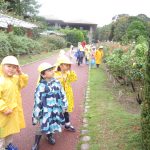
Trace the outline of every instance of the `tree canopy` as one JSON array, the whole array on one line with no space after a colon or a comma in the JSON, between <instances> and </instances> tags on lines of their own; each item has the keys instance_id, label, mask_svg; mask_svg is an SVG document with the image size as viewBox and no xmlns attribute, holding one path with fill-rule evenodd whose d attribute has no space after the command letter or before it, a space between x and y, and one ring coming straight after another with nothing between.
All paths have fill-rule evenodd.
<instances>
[{"instance_id":1,"label":"tree canopy","mask_svg":"<svg viewBox=\"0 0 150 150\"><path fill-rule=\"evenodd\" d=\"M95 40L106 41L115 41L125 43L129 43L135 41L136 41L139 36L144 36L145 38L149 38L150 36L150 18L143 14L141 14L137 16L130 16L126 14L121 14L123 15L119 15L112 18L112 23L111 23L107 25L97 29L97 33L95 37L97 39Z\"/></svg>"},{"instance_id":2,"label":"tree canopy","mask_svg":"<svg viewBox=\"0 0 150 150\"><path fill-rule=\"evenodd\" d=\"M4 0L6 1L2 0L0 3L0 7L3 12L6 13L6 12L13 13L16 15L21 16L33 16L37 14L38 12L38 10L40 6L36 0Z\"/></svg>"}]
</instances>

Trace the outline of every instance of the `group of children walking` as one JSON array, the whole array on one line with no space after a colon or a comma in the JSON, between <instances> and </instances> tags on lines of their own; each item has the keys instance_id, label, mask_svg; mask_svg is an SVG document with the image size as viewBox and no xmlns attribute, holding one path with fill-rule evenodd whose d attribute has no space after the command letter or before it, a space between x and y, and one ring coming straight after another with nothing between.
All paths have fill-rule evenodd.
<instances>
[{"instance_id":1,"label":"group of children walking","mask_svg":"<svg viewBox=\"0 0 150 150\"><path fill-rule=\"evenodd\" d=\"M76 131L70 122L70 112L72 112L74 107L74 99L71 83L77 80L77 76L75 72L71 68L72 63L67 56L61 55L58 59L56 65L52 65L46 62L40 64L38 68L39 76L37 86L35 90L34 97L34 105L32 115L32 125L39 125L35 135L35 141L31 149L34 150L39 150L39 145L42 135L46 135L47 140L50 144L54 145L56 141L54 137L55 132L62 132L62 125L68 131L74 132ZM25 124L21 96L21 89L27 85L28 81L28 75L23 73L20 68L19 63L16 57L12 56L7 56L2 60L0 68L0 150L4 150L6 149L11 150L11 147L13 147L13 150L18 150L12 143L12 138L13 134L20 132L20 129L25 128Z\"/></svg>"},{"instance_id":2,"label":"group of children walking","mask_svg":"<svg viewBox=\"0 0 150 150\"><path fill-rule=\"evenodd\" d=\"M75 54L76 59L78 64L78 66L83 63L83 59L85 58L85 62L88 66L89 64L91 68L96 66L98 69L100 64L101 64L103 56L104 56L103 47L102 45L97 48L99 49L96 49L96 47L92 45L88 44L84 44L84 47L82 46L83 44L81 43L78 44L77 52Z\"/></svg>"}]
</instances>

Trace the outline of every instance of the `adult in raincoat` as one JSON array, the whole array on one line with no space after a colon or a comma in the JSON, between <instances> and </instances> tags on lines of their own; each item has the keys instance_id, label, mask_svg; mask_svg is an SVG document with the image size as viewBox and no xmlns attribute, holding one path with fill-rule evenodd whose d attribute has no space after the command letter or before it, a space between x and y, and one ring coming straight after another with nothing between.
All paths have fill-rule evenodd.
<instances>
[{"instance_id":1,"label":"adult in raincoat","mask_svg":"<svg viewBox=\"0 0 150 150\"><path fill-rule=\"evenodd\" d=\"M71 65L72 63L67 56L63 56L61 59L60 57L57 63L58 67L57 68L57 72L56 70L55 75L54 77L58 79L61 83L65 91L67 98L68 104L68 108L66 112L64 113L65 121L65 129L67 129L69 131L75 132L75 128L71 125L69 117L69 113L73 111L74 107L74 97L72 88L71 83L77 80L77 76L75 72L72 70L71 69Z\"/></svg>"},{"instance_id":2,"label":"adult in raincoat","mask_svg":"<svg viewBox=\"0 0 150 150\"><path fill-rule=\"evenodd\" d=\"M101 64L104 53L103 52L103 46L101 46L97 49L99 50L96 50L95 55L96 66L98 69L100 64Z\"/></svg>"},{"instance_id":3,"label":"adult in raincoat","mask_svg":"<svg viewBox=\"0 0 150 150\"><path fill-rule=\"evenodd\" d=\"M21 89L25 87L27 85L28 81L28 75L24 74L21 70L19 66L18 60L13 56L7 56L2 60L0 68L0 150L6 149L8 144L9 146L9 143L12 143L12 135L20 132L20 129L25 128L25 123L22 105L21 94Z\"/></svg>"}]
</instances>

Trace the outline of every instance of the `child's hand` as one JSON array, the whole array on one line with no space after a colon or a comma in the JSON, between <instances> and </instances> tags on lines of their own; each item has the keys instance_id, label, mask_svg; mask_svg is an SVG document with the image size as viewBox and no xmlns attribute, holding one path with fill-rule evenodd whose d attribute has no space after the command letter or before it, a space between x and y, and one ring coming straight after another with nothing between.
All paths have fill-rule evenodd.
<instances>
[{"instance_id":1,"label":"child's hand","mask_svg":"<svg viewBox=\"0 0 150 150\"><path fill-rule=\"evenodd\" d=\"M4 111L4 115L8 115L12 113L13 112L12 109L8 109L5 113Z\"/></svg>"},{"instance_id":2,"label":"child's hand","mask_svg":"<svg viewBox=\"0 0 150 150\"><path fill-rule=\"evenodd\" d=\"M17 74L20 75L22 74L22 71L20 66L18 66L17 70Z\"/></svg>"},{"instance_id":3,"label":"child's hand","mask_svg":"<svg viewBox=\"0 0 150 150\"><path fill-rule=\"evenodd\" d=\"M68 67L68 71L72 70L71 69L71 65L69 63Z\"/></svg>"},{"instance_id":4,"label":"child's hand","mask_svg":"<svg viewBox=\"0 0 150 150\"><path fill-rule=\"evenodd\" d=\"M38 124L38 120L37 119L32 117L32 125L34 125Z\"/></svg>"},{"instance_id":5,"label":"child's hand","mask_svg":"<svg viewBox=\"0 0 150 150\"><path fill-rule=\"evenodd\" d=\"M32 125L36 125L37 123L32 122Z\"/></svg>"}]
</instances>

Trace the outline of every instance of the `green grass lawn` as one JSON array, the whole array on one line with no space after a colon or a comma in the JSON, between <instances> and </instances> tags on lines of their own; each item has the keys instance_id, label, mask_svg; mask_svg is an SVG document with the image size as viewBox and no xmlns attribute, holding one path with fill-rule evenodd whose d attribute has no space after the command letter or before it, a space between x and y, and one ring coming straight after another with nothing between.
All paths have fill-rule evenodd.
<instances>
[{"instance_id":1,"label":"green grass lawn","mask_svg":"<svg viewBox=\"0 0 150 150\"><path fill-rule=\"evenodd\" d=\"M140 114L132 114L126 111L123 107L117 100L116 94L114 94L116 91L108 80L106 74L104 70L99 68L100 69L91 69L89 73L90 78L89 76L90 81L89 84L90 88L90 92L89 96L90 100L88 104L90 107L85 115L88 121L88 126L87 128L89 132L88 134L91 138L90 142L90 150L142 150L141 145L140 124Z\"/></svg>"}]
</instances>

